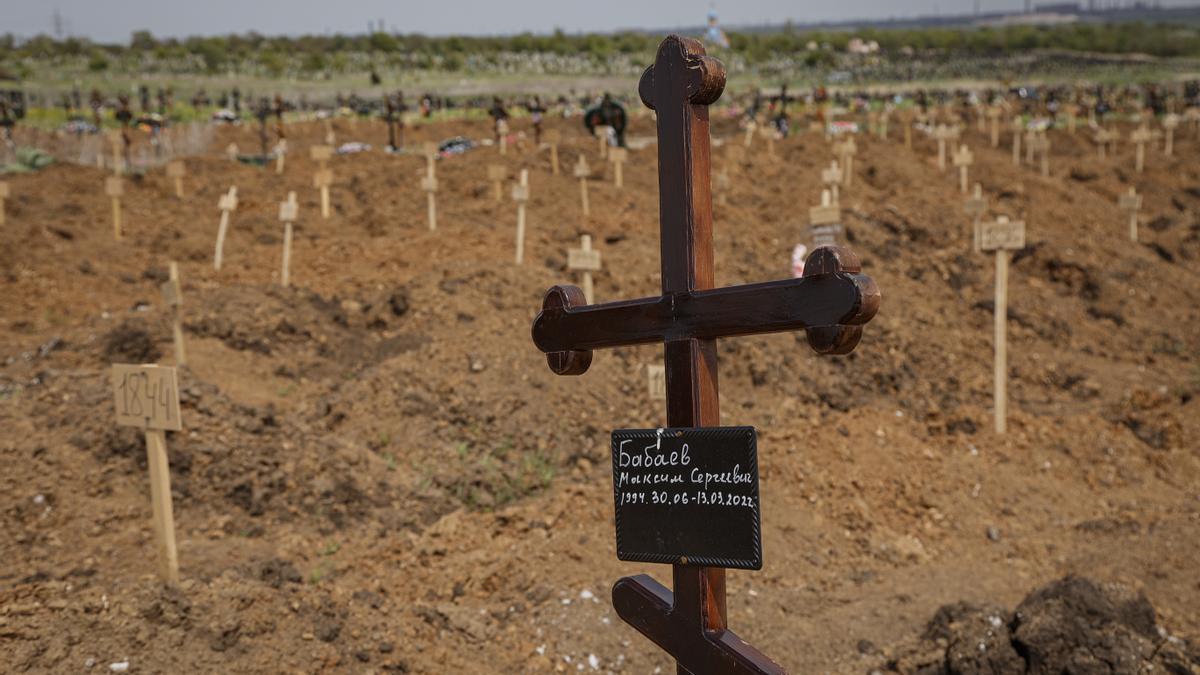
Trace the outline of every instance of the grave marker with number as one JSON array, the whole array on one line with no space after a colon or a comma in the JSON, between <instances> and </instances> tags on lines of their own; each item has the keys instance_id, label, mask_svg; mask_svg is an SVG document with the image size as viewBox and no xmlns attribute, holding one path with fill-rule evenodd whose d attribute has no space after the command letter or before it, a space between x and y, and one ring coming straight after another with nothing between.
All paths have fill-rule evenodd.
<instances>
[{"instance_id":1,"label":"grave marker with number","mask_svg":"<svg viewBox=\"0 0 1200 675\"><path fill-rule=\"evenodd\" d=\"M580 249L568 249L568 269L581 273L582 288L586 303L590 305L594 303L594 291L592 273L600 271L601 267L601 253L591 247L592 240L590 235L584 234L581 238Z\"/></svg>"},{"instance_id":2,"label":"grave marker with number","mask_svg":"<svg viewBox=\"0 0 1200 675\"><path fill-rule=\"evenodd\" d=\"M821 205L809 209L810 221L810 240L814 247L823 246L833 246L838 243L842 230L840 209L828 190L822 190Z\"/></svg>"},{"instance_id":3,"label":"grave marker with number","mask_svg":"<svg viewBox=\"0 0 1200 675\"><path fill-rule=\"evenodd\" d=\"M839 186L842 181L842 170L836 160L831 163L830 167L823 170L821 175L823 184L827 190L831 191L832 201L835 204L840 203L839 194Z\"/></svg>"},{"instance_id":4,"label":"grave marker with number","mask_svg":"<svg viewBox=\"0 0 1200 675\"><path fill-rule=\"evenodd\" d=\"M117 425L134 427L144 429L151 490L151 501L160 579L167 583L177 583L179 579L178 564L165 431L181 431L181 422L176 369L157 365L137 365L113 364L111 373Z\"/></svg>"},{"instance_id":5,"label":"grave marker with number","mask_svg":"<svg viewBox=\"0 0 1200 675\"><path fill-rule=\"evenodd\" d=\"M231 186L228 192L219 199L218 207L221 212L214 254L214 271L220 272L223 262L223 248L227 233L231 212L237 209L237 186Z\"/></svg>"},{"instance_id":6,"label":"grave marker with number","mask_svg":"<svg viewBox=\"0 0 1200 675\"><path fill-rule=\"evenodd\" d=\"M329 145L315 145L310 147L310 156L312 160L317 162L320 169L325 169L328 163L331 159L333 155L333 147Z\"/></svg>"},{"instance_id":7,"label":"grave marker with number","mask_svg":"<svg viewBox=\"0 0 1200 675\"><path fill-rule=\"evenodd\" d=\"M1025 225L1023 221L1010 222L1006 216L1000 216L995 222L980 223L979 239L982 252L994 251L996 264L994 331L995 360L994 365L994 420L996 433L1005 433L1007 421L1007 346L1006 337L1008 282L1008 271L1010 252L1025 247Z\"/></svg>"},{"instance_id":8,"label":"grave marker with number","mask_svg":"<svg viewBox=\"0 0 1200 675\"><path fill-rule=\"evenodd\" d=\"M488 179L493 183L494 189L494 197L496 201L501 201L503 197L503 183L506 179L508 175L508 170L504 165L496 164L490 164L487 169Z\"/></svg>"},{"instance_id":9,"label":"grave marker with number","mask_svg":"<svg viewBox=\"0 0 1200 675\"><path fill-rule=\"evenodd\" d=\"M857 258L846 248L818 248L807 261L804 278L714 289L708 106L718 99L725 85L724 66L706 54L700 41L671 35L660 44L654 65L646 70L639 83L640 98L657 115L662 272L662 296L589 306L577 286L557 286L549 290L532 328L533 340L557 375L580 375L590 367L593 349L664 342L668 425L673 429L719 426L716 342L717 338L806 329L810 345L820 353L849 353L857 345L864 324L876 313L880 297L873 280L861 274ZM673 551L654 551L673 561L674 593L646 575L623 578L613 587L613 604L619 616L674 657L682 673L781 673L783 669L727 629L724 568L692 563L684 543ZM727 507L697 506L691 518L670 520L690 531L673 535L681 543L706 526L708 510ZM640 511L622 512L622 523L645 518L643 525L666 524L663 509L648 507ZM720 461L724 453L737 451L733 445L715 444L704 460ZM759 512L757 502L737 508ZM741 540L747 532L727 533Z\"/></svg>"},{"instance_id":10,"label":"grave marker with number","mask_svg":"<svg viewBox=\"0 0 1200 675\"><path fill-rule=\"evenodd\" d=\"M280 203L279 218L284 224L284 236L280 279L282 286L286 287L290 286L290 266L293 237L294 222L298 216L298 206L295 192L289 192L287 201Z\"/></svg>"}]
</instances>

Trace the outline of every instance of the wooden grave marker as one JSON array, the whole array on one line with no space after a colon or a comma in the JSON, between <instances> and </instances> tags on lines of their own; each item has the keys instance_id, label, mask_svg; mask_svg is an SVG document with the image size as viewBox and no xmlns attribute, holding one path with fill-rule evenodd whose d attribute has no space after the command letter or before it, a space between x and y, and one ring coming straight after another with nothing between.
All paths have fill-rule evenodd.
<instances>
[{"instance_id":1,"label":"wooden grave marker","mask_svg":"<svg viewBox=\"0 0 1200 675\"><path fill-rule=\"evenodd\" d=\"M842 181L844 186L848 189L852 187L853 175L853 167L854 159L857 153L857 145L853 136L849 136L840 146L840 152L842 171Z\"/></svg>"},{"instance_id":2,"label":"wooden grave marker","mask_svg":"<svg viewBox=\"0 0 1200 675\"><path fill-rule=\"evenodd\" d=\"M499 154L502 156L507 156L508 137L509 129L507 121L503 119L498 119L495 123L496 134L498 139Z\"/></svg>"},{"instance_id":3,"label":"wooden grave marker","mask_svg":"<svg viewBox=\"0 0 1200 675\"><path fill-rule=\"evenodd\" d=\"M1063 107L1067 117L1067 129L1069 135L1074 136L1077 129L1077 118L1079 110L1077 105L1073 103L1068 103Z\"/></svg>"},{"instance_id":4,"label":"wooden grave marker","mask_svg":"<svg viewBox=\"0 0 1200 675\"><path fill-rule=\"evenodd\" d=\"M325 169L332 158L333 154L333 147L330 145L315 145L310 147L310 157L313 161L317 162L320 169Z\"/></svg>"},{"instance_id":5,"label":"wooden grave marker","mask_svg":"<svg viewBox=\"0 0 1200 675\"><path fill-rule=\"evenodd\" d=\"M1024 141L1025 145L1025 162L1028 164L1033 164L1036 148L1035 147L1038 136L1037 130L1033 128L1028 128L1025 133L1025 137Z\"/></svg>"},{"instance_id":6,"label":"wooden grave marker","mask_svg":"<svg viewBox=\"0 0 1200 675\"><path fill-rule=\"evenodd\" d=\"M111 373L117 425L143 428L145 437L150 481L152 513L160 580L173 584L179 581L178 561L170 484L169 463L166 448L165 431L182 431L176 368L166 366L114 364Z\"/></svg>"},{"instance_id":7,"label":"wooden grave marker","mask_svg":"<svg viewBox=\"0 0 1200 675\"><path fill-rule=\"evenodd\" d=\"M810 226L809 230L810 240L814 247L825 246L835 246L841 238L842 229L840 207L833 200L829 190L822 190L821 205L809 208Z\"/></svg>"},{"instance_id":8,"label":"wooden grave marker","mask_svg":"<svg viewBox=\"0 0 1200 675\"><path fill-rule=\"evenodd\" d=\"M1129 226L1129 237L1131 242L1138 242L1138 214L1143 202L1142 196L1138 194L1135 187L1130 187L1129 191L1119 197L1118 204L1119 209L1126 218Z\"/></svg>"},{"instance_id":9,"label":"wooden grave marker","mask_svg":"<svg viewBox=\"0 0 1200 675\"><path fill-rule=\"evenodd\" d=\"M291 190L288 194L287 201L280 203L279 218L284 224L284 233L280 280L282 286L286 287L290 286L290 268L294 223L298 216L298 205L295 192Z\"/></svg>"},{"instance_id":10,"label":"wooden grave marker","mask_svg":"<svg viewBox=\"0 0 1200 675\"><path fill-rule=\"evenodd\" d=\"M623 165L627 158L627 151L625 148L616 147L609 149L608 158L614 168L614 186L618 189L623 189Z\"/></svg>"},{"instance_id":11,"label":"wooden grave marker","mask_svg":"<svg viewBox=\"0 0 1200 675\"><path fill-rule=\"evenodd\" d=\"M1003 114L1003 109L999 106L993 105L988 108L986 114L989 119L991 148L999 148L1000 142L1000 126L999 121Z\"/></svg>"},{"instance_id":12,"label":"wooden grave marker","mask_svg":"<svg viewBox=\"0 0 1200 675\"><path fill-rule=\"evenodd\" d=\"M560 169L558 147L561 142L561 132L557 129L550 129L543 133L544 141L550 148L552 174L556 176L560 174Z\"/></svg>"},{"instance_id":13,"label":"wooden grave marker","mask_svg":"<svg viewBox=\"0 0 1200 675\"><path fill-rule=\"evenodd\" d=\"M172 313L173 337L175 360L176 367L185 366L187 361L186 350L182 327L182 307L183 301L177 261L169 261L169 279L161 287L161 292L164 302Z\"/></svg>"},{"instance_id":14,"label":"wooden grave marker","mask_svg":"<svg viewBox=\"0 0 1200 675\"><path fill-rule=\"evenodd\" d=\"M284 172L285 160L288 148L287 139L280 139L276 145L274 151L276 159L276 174L280 175Z\"/></svg>"},{"instance_id":15,"label":"wooden grave marker","mask_svg":"<svg viewBox=\"0 0 1200 675\"><path fill-rule=\"evenodd\" d=\"M1191 123L1192 127L1193 137L1200 136L1200 107L1189 107L1183 112L1184 120Z\"/></svg>"},{"instance_id":16,"label":"wooden grave marker","mask_svg":"<svg viewBox=\"0 0 1200 675\"><path fill-rule=\"evenodd\" d=\"M214 254L214 271L220 272L223 262L223 249L228 229L230 218L230 213L237 209L237 186L231 186L226 194L222 195L218 203L218 207L221 212Z\"/></svg>"},{"instance_id":17,"label":"wooden grave marker","mask_svg":"<svg viewBox=\"0 0 1200 675\"><path fill-rule=\"evenodd\" d=\"M1180 124L1181 119L1179 115L1175 113L1171 113L1166 115L1162 123L1164 136L1164 155L1169 157L1173 156L1174 142L1174 135L1176 130Z\"/></svg>"},{"instance_id":18,"label":"wooden grave marker","mask_svg":"<svg viewBox=\"0 0 1200 675\"><path fill-rule=\"evenodd\" d=\"M427 142L424 147L426 160L426 174L421 180L420 186L427 196L427 218L430 231L436 231L437 223L436 194L439 186L436 174L436 165L437 147L435 143Z\"/></svg>"},{"instance_id":19,"label":"wooden grave marker","mask_svg":"<svg viewBox=\"0 0 1200 675\"><path fill-rule=\"evenodd\" d=\"M111 176L106 178L105 183L105 194L111 198L113 230L115 239L120 240L123 238L123 230L121 201L124 191L123 179L118 176Z\"/></svg>"},{"instance_id":20,"label":"wooden grave marker","mask_svg":"<svg viewBox=\"0 0 1200 675\"><path fill-rule=\"evenodd\" d=\"M1025 247L1025 223L1021 221L1011 221L1005 216L1000 216L996 221L980 223L979 238L982 252L994 251L996 264L995 291L994 338L995 359L994 364L994 422L996 433L1005 433L1007 424L1007 345L1006 338L1009 253Z\"/></svg>"},{"instance_id":21,"label":"wooden grave marker","mask_svg":"<svg viewBox=\"0 0 1200 675\"><path fill-rule=\"evenodd\" d=\"M950 127L945 124L938 124L935 128L934 133L934 137L937 142L937 164L939 171L945 171L947 167L947 142L951 139L952 135Z\"/></svg>"},{"instance_id":22,"label":"wooden grave marker","mask_svg":"<svg viewBox=\"0 0 1200 675\"><path fill-rule=\"evenodd\" d=\"M574 175L580 180L580 190L582 210L584 217L590 216L590 211L587 180L590 175L590 169L583 154L580 154L578 161L574 169Z\"/></svg>"},{"instance_id":23,"label":"wooden grave marker","mask_svg":"<svg viewBox=\"0 0 1200 675\"><path fill-rule=\"evenodd\" d=\"M1013 165L1019 167L1021 163L1021 135L1025 128L1024 124L1019 116L1011 119L1010 127L1012 134L1012 157Z\"/></svg>"},{"instance_id":24,"label":"wooden grave marker","mask_svg":"<svg viewBox=\"0 0 1200 675\"><path fill-rule=\"evenodd\" d=\"M831 192L832 202L836 204L840 203L839 196L839 186L842 181L843 170L835 159L828 168L822 170L821 176L823 187Z\"/></svg>"},{"instance_id":25,"label":"wooden grave marker","mask_svg":"<svg viewBox=\"0 0 1200 675\"><path fill-rule=\"evenodd\" d=\"M331 210L330 197L330 188L333 181L333 173L331 169L327 168L322 168L315 172L313 180L314 187L318 188L320 193L320 201L321 215L323 219L329 219Z\"/></svg>"},{"instance_id":26,"label":"wooden grave marker","mask_svg":"<svg viewBox=\"0 0 1200 675\"><path fill-rule=\"evenodd\" d=\"M602 125L595 127L595 133L598 140L598 146L599 156L602 160L606 158L609 147L609 138L612 127L607 125Z\"/></svg>"},{"instance_id":27,"label":"wooden grave marker","mask_svg":"<svg viewBox=\"0 0 1200 675\"><path fill-rule=\"evenodd\" d=\"M1107 147L1112 141L1112 132L1105 128L1101 127L1095 133L1094 139L1097 145L1099 159L1103 161L1106 159Z\"/></svg>"},{"instance_id":28,"label":"wooden grave marker","mask_svg":"<svg viewBox=\"0 0 1200 675\"><path fill-rule=\"evenodd\" d=\"M490 164L487 168L488 179L493 183L494 189L494 197L495 201L502 201L503 197L503 184L508 176L508 170L504 165L498 164Z\"/></svg>"},{"instance_id":29,"label":"wooden grave marker","mask_svg":"<svg viewBox=\"0 0 1200 675\"><path fill-rule=\"evenodd\" d=\"M757 492L757 471L752 467L754 431L748 428L720 428L716 344L718 338L806 329L810 346L820 353L850 353L879 306L879 293L872 279L860 274L858 259L846 248L822 248L810 255L803 278L716 289L714 283L708 106L718 99L724 87L724 67L705 53L700 41L673 35L661 42L654 65L644 72L638 87L643 102L657 113L662 279L662 296L588 306L577 286L551 287L532 328L533 340L557 375L581 375L589 369L594 349L664 342L668 429L613 432L613 448L618 558L673 563L674 591L645 575L622 578L611 591L616 614L675 658L680 673L783 673L782 668L727 629L724 565L754 569L761 567L757 501L740 492L737 506L718 505L709 500L680 505L681 490L666 495L670 507L622 502L643 491L620 480L618 440L632 436L641 440L637 448L667 464L682 442L696 442L695 463L731 471L736 460L750 472L745 490ZM623 530L653 531L663 534L658 550L629 550L621 539ZM708 527L717 518L734 518L737 528ZM708 555L736 545L737 559ZM685 475L676 458L675 472Z\"/></svg>"},{"instance_id":30,"label":"wooden grave marker","mask_svg":"<svg viewBox=\"0 0 1200 675\"><path fill-rule=\"evenodd\" d=\"M0 181L0 226L3 226L6 222L6 202L10 195L10 187L7 181Z\"/></svg>"},{"instance_id":31,"label":"wooden grave marker","mask_svg":"<svg viewBox=\"0 0 1200 675\"><path fill-rule=\"evenodd\" d=\"M965 195L968 191L969 179L968 172L974 161L974 156L966 144L960 146L958 151L953 155L953 165L958 168L959 174L960 192Z\"/></svg>"},{"instance_id":32,"label":"wooden grave marker","mask_svg":"<svg viewBox=\"0 0 1200 675\"><path fill-rule=\"evenodd\" d=\"M512 199L517 203L517 224L515 261L519 265L523 263L524 251L524 243L526 227L526 204L529 198L528 169L521 169L518 183L512 187Z\"/></svg>"},{"instance_id":33,"label":"wooden grave marker","mask_svg":"<svg viewBox=\"0 0 1200 675\"><path fill-rule=\"evenodd\" d=\"M974 252L978 253L982 252L980 238L981 233L980 226L981 220L988 207L988 202L982 191L982 187L980 183L975 183L973 195L965 201L964 208L965 213L972 219L973 245Z\"/></svg>"},{"instance_id":34,"label":"wooden grave marker","mask_svg":"<svg viewBox=\"0 0 1200 675\"><path fill-rule=\"evenodd\" d=\"M568 269L581 273L582 289L585 300L588 305L594 304L594 290L592 274L601 270L601 252L592 248L592 237L585 233L580 240L580 249L568 249Z\"/></svg>"},{"instance_id":35,"label":"wooden grave marker","mask_svg":"<svg viewBox=\"0 0 1200 675\"><path fill-rule=\"evenodd\" d=\"M751 147L758 125L755 119L752 118L747 120L745 130L743 145L747 149Z\"/></svg>"},{"instance_id":36,"label":"wooden grave marker","mask_svg":"<svg viewBox=\"0 0 1200 675\"><path fill-rule=\"evenodd\" d=\"M1143 173L1145 161L1145 146L1154 139L1148 127L1143 125L1141 126L1132 133L1130 139L1136 146L1135 155L1135 169L1136 173Z\"/></svg>"},{"instance_id":37,"label":"wooden grave marker","mask_svg":"<svg viewBox=\"0 0 1200 675\"><path fill-rule=\"evenodd\" d=\"M1047 134L1043 131L1034 135L1031 143L1031 147L1035 155L1040 156L1040 171L1043 178L1050 178L1049 159L1051 143Z\"/></svg>"},{"instance_id":38,"label":"wooden grave marker","mask_svg":"<svg viewBox=\"0 0 1200 675\"><path fill-rule=\"evenodd\" d=\"M664 365L650 364L647 367L647 383L648 395L651 401L666 401L667 397L666 375Z\"/></svg>"},{"instance_id":39,"label":"wooden grave marker","mask_svg":"<svg viewBox=\"0 0 1200 675\"><path fill-rule=\"evenodd\" d=\"M184 197L183 180L185 173L185 164L180 160L170 161L166 166L166 175L173 180L175 193L176 197L181 199Z\"/></svg>"},{"instance_id":40,"label":"wooden grave marker","mask_svg":"<svg viewBox=\"0 0 1200 675\"><path fill-rule=\"evenodd\" d=\"M225 153L228 160L235 162L238 160L239 153L239 149L236 143L230 143L226 148Z\"/></svg>"}]
</instances>

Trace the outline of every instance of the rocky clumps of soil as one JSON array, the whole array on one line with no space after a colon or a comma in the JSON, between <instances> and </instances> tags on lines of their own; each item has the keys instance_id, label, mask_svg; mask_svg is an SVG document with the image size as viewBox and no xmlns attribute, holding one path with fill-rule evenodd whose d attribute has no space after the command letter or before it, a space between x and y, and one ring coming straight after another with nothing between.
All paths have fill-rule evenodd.
<instances>
[{"instance_id":1,"label":"rocky clumps of soil","mask_svg":"<svg viewBox=\"0 0 1200 675\"><path fill-rule=\"evenodd\" d=\"M1157 624L1155 609L1143 593L1117 584L1100 584L1084 577L1069 576L1032 591L1012 613L996 606L961 602L940 607L916 644L902 649L882 670L921 675L1008 675L1107 674L1116 675L1161 672L1182 675L1200 673L1200 649L1174 637Z\"/></svg>"}]
</instances>

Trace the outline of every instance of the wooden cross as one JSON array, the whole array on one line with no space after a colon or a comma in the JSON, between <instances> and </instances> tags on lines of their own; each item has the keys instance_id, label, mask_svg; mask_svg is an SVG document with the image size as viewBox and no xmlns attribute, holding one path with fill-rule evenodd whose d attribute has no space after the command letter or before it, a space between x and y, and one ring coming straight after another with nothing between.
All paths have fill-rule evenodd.
<instances>
[{"instance_id":1,"label":"wooden cross","mask_svg":"<svg viewBox=\"0 0 1200 675\"><path fill-rule=\"evenodd\" d=\"M982 252L994 251L996 264L994 322L995 346L994 379L994 420L996 433L1005 433L1007 414L1007 349L1006 336L1008 271L1010 251L1022 249L1025 244L1025 225L1023 221L1010 222L1006 216L1000 216L995 222L980 223L979 237Z\"/></svg>"},{"instance_id":2,"label":"wooden cross","mask_svg":"<svg viewBox=\"0 0 1200 675\"><path fill-rule=\"evenodd\" d=\"M1013 139L1012 142L1013 164L1019 167L1021 163L1021 134L1025 127L1024 123L1019 116L1013 118L1010 124Z\"/></svg>"},{"instance_id":3,"label":"wooden cross","mask_svg":"<svg viewBox=\"0 0 1200 675\"><path fill-rule=\"evenodd\" d=\"M427 193L427 214L429 230L434 232L437 228L436 192L438 191L438 180L436 176L435 160L436 154L429 152L428 146L434 144L426 144L426 157L427 161L426 170L426 174L421 180L421 189Z\"/></svg>"},{"instance_id":4,"label":"wooden cross","mask_svg":"<svg viewBox=\"0 0 1200 675\"><path fill-rule=\"evenodd\" d=\"M507 155L508 137L509 129L507 121L503 119L498 119L495 123L495 129L498 141L499 153L502 156Z\"/></svg>"},{"instance_id":5,"label":"wooden cross","mask_svg":"<svg viewBox=\"0 0 1200 675\"><path fill-rule=\"evenodd\" d=\"M982 192L981 184L975 183L973 195L965 201L964 208L965 213L972 218L973 244L974 252L981 253L980 230L979 225L983 215L987 211L988 203Z\"/></svg>"},{"instance_id":6,"label":"wooden cross","mask_svg":"<svg viewBox=\"0 0 1200 675\"><path fill-rule=\"evenodd\" d=\"M223 248L229 224L230 213L237 209L237 186L231 186L226 194L222 195L218 203L218 207L221 213L214 254L214 271L220 272L223 262Z\"/></svg>"},{"instance_id":7,"label":"wooden cross","mask_svg":"<svg viewBox=\"0 0 1200 675\"><path fill-rule=\"evenodd\" d=\"M1031 146L1035 153L1040 155L1040 167L1042 178L1049 178L1050 174L1049 167L1049 158L1051 143L1044 130L1034 136Z\"/></svg>"},{"instance_id":8,"label":"wooden cross","mask_svg":"<svg viewBox=\"0 0 1200 675\"><path fill-rule=\"evenodd\" d=\"M1034 128L1028 128L1025 133L1025 160L1027 164L1032 164L1034 159L1036 140L1037 142L1038 133Z\"/></svg>"},{"instance_id":9,"label":"wooden cross","mask_svg":"<svg viewBox=\"0 0 1200 675\"><path fill-rule=\"evenodd\" d=\"M276 159L276 174L280 175L284 172L285 158L287 151L287 139L279 139L274 150Z\"/></svg>"},{"instance_id":10,"label":"wooden cross","mask_svg":"<svg viewBox=\"0 0 1200 675\"><path fill-rule=\"evenodd\" d=\"M327 168L320 168L314 175L313 181L314 187L318 188L320 192L321 214L323 219L329 219L330 215L330 187L333 181L333 173L331 169Z\"/></svg>"},{"instance_id":11,"label":"wooden cross","mask_svg":"<svg viewBox=\"0 0 1200 675\"><path fill-rule=\"evenodd\" d=\"M1112 132L1102 127L1095 132L1095 140L1098 150L1098 155L1100 160L1105 160L1107 147L1111 140Z\"/></svg>"},{"instance_id":12,"label":"wooden cross","mask_svg":"<svg viewBox=\"0 0 1200 675\"><path fill-rule=\"evenodd\" d=\"M938 124L934 131L934 136L937 142L937 164L939 171L944 171L947 167L946 161L947 157L947 143L951 138L951 132L950 127L944 124Z\"/></svg>"},{"instance_id":13,"label":"wooden cross","mask_svg":"<svg viewBox=\"0 0 1200 675\"><path fill-rule=\"evenodd\" d=\"M1162 123L1165 137L1164 146L1164 155L1169 157L1173 155L1174 139L1174 133L1180 123L1181 117L1177 114L1171 113L1166 115Z\"/></svg>"},{"instance_id":14,"label":"wooden cross","mask_svg":"<svg viewBox=\"0 0 1200 675\"><path fill-rule=\"evenodd\" d=\"M964 144L960 146L958 151L953 155L953 165L959 169L959 174L960 192L965 195L968 190L968 176L969 168L973 165L974 157L968 146Z\"/></svg>"},{"instance_id":15,"label":"wooden cross","mask_svg":"<svg viewBox=\"0 0 1200 675\"><path fill-rule=\"evenodd\" d=\"M105 179L105 193L111 198L112 206L112 218L114 235L115 239L120 240L123 238L121 199L123 195L123 179L118 176L112 176Z\"/></svg>"},{"instance_id":16,"label":"wooden cross","mask_svg":"<svg viewBox=\"0 0 1200 675\"><path fill-rule=\"evenodd\" d=\"M117 424L144 429L151 491L151 500L160 580L167 583L179 583L178 562L165 431L182 431L176 369L157 365L136 365L114 364L111 372Z\"/></svg>"},{"instance_id":17,"label":"wooden cross","mask_svg":"<svg viewBox=\"0 0 1200 675\"><path fill-rule=\"evenodd\" d=\"M829 190L822 190L821 205L809 209L810 221L810 239L814 246L835 246L838 242L839 235L841 231L841 219L840 208L837 203L833 201Z\"/></svg>"},{"instance_id":18,"label":"wooden cross","mask_svg":"<svg viewBox=\"0 0 1200 675\"><path fill-rule=\"evenodd\" d=\"M165 304L171 309L173 317L173 336L175 359L177 368L186 365L186 351L182 327L182 294L179 276L178 263L174 261L169 261L169 280L162 285L161 291Z\"/></svg>"},{"instance_id":19,"label":"wooden cross","mask_svg":"<svg viewBox=\"0 0 1200 675\"><path fill-rule=\"evenodd\" d=\"M503 183L508 175L508 170L504 165L498 164L490 164L487 168L488 179L493 183L494 189L494 197L495 201L501 201L503 197Z\"/></svg>"},{"instance_id":20,"label":"wooden cross","mask_svg":"<svg viewBox=\"0 0 1200 675\"><path fill-rule=\"evenodd\" d=\"M617 147L609 149L608 160L613 163L614 169L614 186L618 189L623 188L623 165L627 158L627 150L624 148Z\"/></svg>"},{"instance_id":21,"label":"wooden cross","mask_svg":"<svg viewBox=\"0 0 1200 675\"><path fill-rule=\"evenodd\" d=\"M1152 141L1153 137L1148 127L1143 125L1141 126L1131 134L1130 140L1136 144L1135 169L1136 173L1143 173L1145 160L1145 148L1146 144Z\"/></svg>"},{"instance_id":22,"label":"wooden cross","mask_svg":"<svg viewBox=\"0 0 1200 675\"><path fill-rule=\"evenodd\" d=\"M550 147L552 175L556 176L560 174L560 170L558 150L558 146L561 141L561 132L556 129L546 130L544 134L545 143Z\"/></svg>"},{"instance_id":23,"label":"wooden cross","mask_svg":"<svg viewBox=\"0 0 1200 675\"><path fill-rule=\"evenodd\" d=\"M992 148L999 148L1000 136L999 120L1003 114L1003 109L999 106L993 105L988 108L986 113L990 123L990 136Z\"/></svg>"},{"instance_id":24,"label":"wooden cross","mask_svg":"<svg viewBox=\"0 0 1200 675\"><path fill-rule=\"evenodd\" d=\"M0 226L3 226L6 222L6 209L5 202L10 196L10 189L9 184L5 181L0 181Z\"/></svg>"},{"instance_id":25,"label":"wooden cross","mask_svg":"<svg viewBox=\"0 0 1200 675\"><path fill-rule=\"evenodd\" d=\"M290 283L290 265L294 223L298 215L298 205L296 199L296 193L293 191L288 193L287 201L280 203L279 219L284 222L284 236L282 257L281 274L280 278L282 286L288 287Z\"/></svg>"},{"instance_id":26,"label":"wooden cross","mask_svg":"<svg viewBox=\"0 0 1200 675\"><path fill-rule=\"evenodd\" d=\"M1120 195L1118 205L1120 211L1126 216L1129 226L1129 236L1131 242L1138 242L1138 213L1142 205L1142 196L1137 193L1136 188L1131 186L1127 194Z\"/></svg>"},{"instance_id":27,"label":"wooden cross","mask_svg":"<svg viewBox=\"0 0 1200 675\"><path fill-rule=\"evenodd\" d=\"M580 180L580 189L582 210L585 217L590 216L587 180L590 174L590 169L583 154L580 154L576 165L574 169L574 175Z\"/></svg>"},{"instance_id":28,"label":"wooden cross","mask_svg":"<svg viewBox=\"0 0 1200 675\"><path fill-rule=\"evenodd\" d=\"M590 234L581 235L580 248L568 250L568 269L580 272L582 280L582 289L586 303L590 305L594 303L594 291L592 273L600 271L601 267L601 253L592 248L592 240Z\"/></svg>"},{"instance_id":29,"label":"wooden cross","mask_svg":"<svg viewBox=\"0 0 1200 675\"><path fill-rule=\"evenodd\" d=\"M832 197L832 201L835 205L840 202L839 197L839 186L842 181L842 170L837 161L835 159L829 167L823 170L821 176L823 185L831 192Z\"/></svg>"},{"instance_id":30,"label":"wooden cross","mask_svg":"<svg viewBox=\"0 0 1200 675\"><path fill-rule=\"evenodd\" d=\"M853 173L853 166L854 158L857 152L857 145L853 136L849 136L841 145L840 152L843 167L842 176L844 186L848 188L852 187Z\"/></svg>"},{"instance_id":31,"label":"wooden cross","mask_svg":"<svg viewBox=\"0 0 1200 675\"><path fill-rule=\"evenodd\" d=\"M517 204L516 264L522 264L524 255L524 242L526 226L526 203L529 197L528 170L522 169L519 176L519 182L512 189L512 198Z\"/></svg>"},{"instance_id":32,"label":"wooden cross","mask_svg":"<svg viewBox=\"0 0 1200 675\"><path fill-rule=\"evenodd\" d=\"M167 163L166 167L166 175L173 179L176 197L181 199L184 197L183 184L183 178L185 174L185 166L182 161L178 160Z\"/></svg>"},{"instance_id":33,"label":"wooden cross","mask_svg":"<svg viewBox=\"0 0 1200 675\"><path fill-rule=\"evenodd\" d=\"M114 131L109 134L109 138L112 150L113 166L114 176L118 176L124 172L125 166L125 138L122 132Z\"/></svg>"},{"instance_id":34,"label":"wooden cross","mask_svg":"<svg viewBox=\"0 0 1200 675\"><path fill-rule=\"evenodd\" d=\"M810 346L821 354L848 353L857 345L864 324L874 316L879 304L879 291L871 279L859 273L859 262L850 250L835 247L819 249L809 258L803 278L715 289L710 184L709 107L724 91L725 68L708 55L699 41L673 35L661 42L654 65L646 70L639 83L640 98L657 113L662 296L590 306L577 286L557 286L549 289L532 329L533 340L557 375L578 375L587 371L595 349L664 342L668 425L672 427L710 427L719 425L716 338L806 329ZM783 669L727 629L724 569L681 564L674 565L674 593L644 574L619 580L613 588L613 604L619 616L674 657L679 673L781 673Z\"/></svg>"},{"instance_id":35,"label":"wooden cross","mask_svg":"<svg viewBox=\"0 0 1200 675\"><path fill-rule=\"evenodd\" d=\"M231 161L238 161L239 151L238 147L236 143L230 143L226 148L226 157Z\"/></svg>"},{"instance_id":36,"label":"wooden cross","mask_svg":"<svg viewBox=\"0 0 1200 675\"><path fill-rule=\"evenodd\" d=\"M606 158L609 147L609 136L613 127L606 125L602 125L595 127L595 133L598 140L598 146L599 156L602 160Z\"/></svg>"}]
</instances>

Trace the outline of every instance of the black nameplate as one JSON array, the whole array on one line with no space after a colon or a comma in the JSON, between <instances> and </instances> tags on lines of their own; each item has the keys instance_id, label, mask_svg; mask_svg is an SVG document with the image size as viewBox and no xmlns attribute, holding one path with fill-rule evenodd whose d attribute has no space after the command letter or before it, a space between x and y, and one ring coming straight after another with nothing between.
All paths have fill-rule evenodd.
<instances>
[{"instance_id":1,"label":"black nameplate","mask_svg":"<svg viewBox=\"0 0 1200 675\"><path fill-rule=\"evenodd\" d=\"M756 434L752 427L619 430L612 432L612 446L617 556L620 560L759 570L762 564Z\"/></svg>"}]
</instances>

